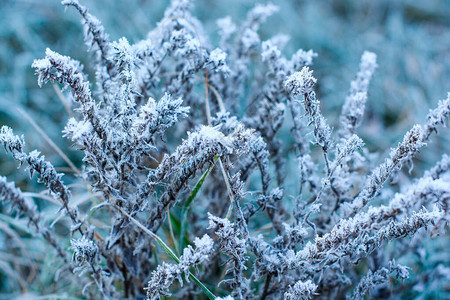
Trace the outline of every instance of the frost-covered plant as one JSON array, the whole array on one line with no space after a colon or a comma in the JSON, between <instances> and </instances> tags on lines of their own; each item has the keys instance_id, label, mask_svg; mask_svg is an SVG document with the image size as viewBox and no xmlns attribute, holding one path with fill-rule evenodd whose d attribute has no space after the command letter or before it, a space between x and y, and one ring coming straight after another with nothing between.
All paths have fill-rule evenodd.
<instances>
[{"instance_id":1,"label":"frost-covered plant","mask_svg":"<svg viewBox=\"0 0 450 300\"><path fill-rule=\"evenodd\" d=\"M447 124L450 113L450 94L418 125L414 125L388 154L378 154L385 160L378 164L376 155L357 133L363 128L371 78L378 66L376 54L367 51L362 54L359 70L351 85L337 123L326 120L318 86L322 81L312 68L317 52L300 49L290 57L283 55L289 37L280 34L264 40L259 33L262 23L279 10L274 4L258 5L248 12L246 20L235 24L230 16L217 20L220 36L218 46L210 41L207 28L191 14L192 3L187 0L173 0L159 23L143 40L132 44L124 37L112 42L101 22L76 0L63 0L62 5L74 8L81 16L85 29L85 41L93 55L86 71L95 73L95 86L78 60L47 49L44 58L33 61L39 87L52 81L71 91L66 96L74 110L62 132L84 157L78 166L69 163L76 176L61 171L36 150L26 152L24 139L7 126L1 127L0 142L15 160L47 187L48 193L25 193L4 177L0 176L0 197L2 205L9 205L19 221L26 221L29 226L20 226L18 235L38 234L57 254L51 276L70 279L70 293L90 298L121 299L158 299L162 297L226 299L261 299L362 298L369 292L372 297L401 297L431 280L444 291L450 259L441 244L449 241L447 231L450 220L450 160L448 155L417 179L412 176L412 168L419 150L425 152L433 134ZM15 267L12 260L1 264L11 269ZM41 204L40 198L59 205ZM428 245L427 235L438 238ZM12 253L17 250L7 243L6 248ZM55 279L55 290L64 289ZM19 276L28 270L17 268Z\"/></svg>"},{"instance_id":2,"label":"frost-covered plant","mask_svg":"<svg viewBox=\"0 0 450 300\"><path fill-rule=\"evenodd\" d=\"M396 277L402 279L407 279L409 275L408 268L404 266L396 264L395 261L390 261L388 268L383 267L375 272L369 271L366 276L360 282L356 288L352 299L363 299L365 293L372 290L378 285L382 284L389 280L389 275L396 274Z\"/></svg>"},{"instance_id":3,"label":"frost-covered plant","mask_svg":"<svg viewBox=\"0 0 450 300\"><path fill-rule=\"evenodd\" d=\"M284 299L289 299L287 300L296 299L310 299L314 293L314 290L318 287L310 280L306 282L299 281L288 290L284 295Z\"/></svg>"},{"instance_id":4,"label":"frost-covered plant","mask_svg":"<svg viewBox=\"0 0 450 300\"><path fill-rule=\"evenodd\" d=\"M182 287L183 285L183 280L181 276L183 273L185 276L185 280L189 282L190 267L196 267L209 259L209 255L212 253L213 247L213 240L208 235L204 235L201 239L195 238L194 243L196 247L195 251L191 246L189 246L183 250L183 254L179 259L179 264L170 264L164 263L158 266L157 270L152 272L152 277L148 283L147 289L147 297L150 299L157 299L162 295L171 296L167 291L170 287L176 278Z\"/></svg>"}]
</instances>

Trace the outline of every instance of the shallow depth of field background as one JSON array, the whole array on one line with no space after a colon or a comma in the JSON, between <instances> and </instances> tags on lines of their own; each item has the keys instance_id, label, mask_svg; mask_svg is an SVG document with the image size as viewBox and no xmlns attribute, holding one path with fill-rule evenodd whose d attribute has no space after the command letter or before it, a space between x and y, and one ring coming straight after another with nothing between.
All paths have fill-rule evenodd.
<instances>
[{"instance_id":1,"label":"shallow depth of field background","mask_svg":"<svg viewBox=\"0 0 450 300\"><path fill-rule=\"evenodd\" d=\"M416 1L412 0L348 1L343 0L311 1L278 0L272 2L280 7L279 12L268 19L261 30L262 41L278 33L288 34L291 38L285 51L288 56L298 49L312 49L319 54L312 67L318 80L318 97L321 102L323 113L331 125L335 125L351 81L357 72L360 57L365 49L377 53L379 66L370 85L365 117L359 133L371 151L381 150L387 151L402 138L404 133L416 123L423 123L429 109L435 107L439 99L445 99L450 88L450 1L440 0ZM57 167L65 167L64 162L54 152L16 108L22 107L77 164L81 164L81 154L70 148L71 142L61 137L61 132L68 117L52 85L45 85L41 90L30 66L34 59L43 57L46 47L81 61L85 66L85 71L93 77L93 70L89 68L90 58L83 40L83 30L78 13L73 10L67 10L56 0L0 0L0 125L9 125L19 134L24 134L29 150L38 149ZM81 2L101 21L113 41L125 36L132 43L144 38L161 18L169 1L155 0L86 0ZM247 0L196 0L193 14L203 22L209 33L213 46L217 46L216 19L230 15L235 23L239 23L256 3L267 3ZM412 177L422 176L424 170L439 159L442 153L450 153L450 131L444 128L439 140L433 135L429 146L423 149L416 159L416 166L412 173ZM43 190L42 186L30 180L23 169L17 170L17 164L3 150L0 154L0 172L25 190ZM0 271L0 293L10 291L4 274ZM292 142L287 128L277 134L288 142ZM4 238L0 228L0 253ZM65 176L64 181L71 183L70 177Z\"/></svg>"},{"instance_id":2,"label":"shallow depth of field background","mask_svg":"<svg viewBox=\"0 0 450 300\"><path fill-rule=\"evenodd\" d=\"M434 107L439 99L445 98L450 86L450 2L443 0L415 1L411 0L399 1L293 1L279 0L273 3L280 7L280 12L269 18L261 30L262 39L278 33L288 34L291 38L284 52L289 55L300 48L314 50L319 56L315 59L313 68L318 79L319 98L325 116L331 125L335 125L351 81L357 72L360 56L365 49L377 53L379 66L371 83L365 118L360 134L371 150L387 149L401 138L406 130L414 123L421 122L430 108ZM69 147L70 143L61 137L61 131L68 118L52 86L47 85L40 89L30 66L34 58L42 58L46 47L85 63L85 70L92 75L79 16L74 10L67 10L56 0L2 0L0 4L0 123L12 126L19 133L25 133L29 145L39 149L58 166L59 159L15 108L20 105L41 125L55 142L70 153ZM125 36L131 43L143 39L161 18L169 1L153 0L127 1L107 0L80 1L101 21L113 41ZM266 3L266 1L213 1L195 0L194 14L206 25L213 45L218 38L215 21L229 14L235 22L242 21L248 11L257 3ZM446 145L436 144L426 150L426 155L420 155L417 160L435 161ZM8 164L3 154L0 158L3 175L16 173L15 163Z\"/></svg>"}]
</instances>

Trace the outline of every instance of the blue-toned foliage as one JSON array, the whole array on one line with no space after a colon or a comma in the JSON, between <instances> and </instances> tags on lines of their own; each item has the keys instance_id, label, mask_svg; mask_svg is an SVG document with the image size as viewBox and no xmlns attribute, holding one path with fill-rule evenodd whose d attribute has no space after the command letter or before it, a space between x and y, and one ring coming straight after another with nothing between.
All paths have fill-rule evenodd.
<instances>
[{"instance_id":1,"label":"blue-toned foliage","mask_svg":"<svg viewBox=\"0 0 450 300\"><path fill-rule=\"evenodd\" d=\"M450 257L448 253L450 213L450 171L448 119L450 114L450 93L438 102L450 88L445 80L450 74L447 49L450 7L442 3L439 9L430 4L422 6L410 1L381 1L374 3L341 0L296 2L288 0L250 5L250 1L230 1L241 9L233 13L229 1L173 0L165 7L153 2L86 1L64 0L61 7L42 1L3 1L1 11L21 16L21 8L36 6L43 20L56 22L42 31L61 39L58 43L23 29L41 22L30 16L23 28L6 15L0 33L6 42L0 46L0 107L0 143L5 150L0 162L0 293L7 298L44 296L60 298L75 297L94 299L192 299L277 299L410 298L449 297ZM129 32L118 32L111 22L123 23L118 14L131 13ZM72 23L76 14L81 18L88 55L81 54L79 28ZM33 68L34 79L11 76L9 71L26 73L24 66ZM4 58L12 53L16 63L20 52L25 52L22 68ZM24 109L15 112L11 107L15 98ZM399 59L403 64L393 73L392 62ZM291 36L282 33L286 27L293 28ZM421 44L404 37L413 34ZM334 30L347 30L338 36Z\"/></svg>"}]
</instances>

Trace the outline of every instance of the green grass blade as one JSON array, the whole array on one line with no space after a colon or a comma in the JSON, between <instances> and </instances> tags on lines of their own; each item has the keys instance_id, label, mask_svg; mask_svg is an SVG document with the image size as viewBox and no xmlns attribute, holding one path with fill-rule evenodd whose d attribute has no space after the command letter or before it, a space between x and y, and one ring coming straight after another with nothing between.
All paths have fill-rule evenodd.
<instances>
[{"instance_id":1,"label":"green grass blade","mask_svg":"<svg viewBox=\"0 0 450 300\"><path fill-rule=\"evenodd\" d=\"M216 156L214 159L214 160L210 167L205 172L199 180L194 188L191 193L185 204L184 209L185 210L187 210L196 196L198 192L203 184L206 178L213 168L215 164L215 163L219 157L220 156Z\"/></svg>"},{"instance_id":2,"label":"green grass blade","mask_svg":"<svg viewBox=\"0 0 450 300\"><path fill-rule=\"evenodd\" d=\"M214 159L213 163L211 165L205 172L199 180L192 191L185 204L182 211L181 216L181 226L179 242L179 248L182 249L184 248L185 234L186 227L187 223L187 213L192 203L204 182L208 175L214 167L215 163L219 157L220 156L216 156Z\"/></svg>"},{"instance_id":3,"label":"green grass blade","mask_svg":"<svg viewBox=\"0 0 450 300\"><path fill-rule=\"evenodd\" d=\"M169 208L167 208L167 212L168 218L167 217L169 227L170 241L173 245L175 249L176 254L179 255L181 254L180 251L183 248L179 248L176 242L174 233L172 223L172 218L171 213Z\"/></svg>"},{"instance_id":4,"label":"green grass blade","mask_svg":"<svg viewBox=\"0 0 450 300\"><path fill-rule=\"evenodd\" d=\"M147 228L137 220L130 215L118 206L113 204L113 206L128 218L133 223L147 234L153 237L157 242L166 252L177 264L181 262L178 257L159 236L154 233ZM209 299L216 299L216 296L197 278L189 271L189 278L195 282L202 290Z\"/></svg>"}]
</instances>

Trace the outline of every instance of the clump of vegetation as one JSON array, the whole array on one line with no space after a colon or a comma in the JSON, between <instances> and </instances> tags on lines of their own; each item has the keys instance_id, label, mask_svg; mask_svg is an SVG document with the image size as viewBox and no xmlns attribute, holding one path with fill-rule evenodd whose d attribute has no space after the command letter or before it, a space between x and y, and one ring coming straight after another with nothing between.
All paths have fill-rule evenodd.
<instances>
[{"instance_id":1,"label":"clump of vegetation","mask_svg":"<svg viewBox=\"0 0 450 300\"><path fill-rule=\"evenodd\" d=\"M112 299L158 299L167 295L175 298L252 299L362 298L369 293L374 297L400 297L413 289L420 295L428 282L438 285L449 279L448 258L441 244L450 221L450 158L445 154L433 167L417 178L410 176L416 154L425 151L432 135L445 125L450 113L450 94L428 113L427 119L412 127L388 154L375 155L357 134L363 123L370 82L377 69L377 54L367 51L363 53L336 127L332 127L322 113L316 86L321 81L313 73L313 62L320 53L301 49L288 58L282 54L288 38L281 34L263 41L258 33L260 25L279 9L272 4L258 5L250 11L243 22L235 25L229 16L218 20L220 39L218 47L212 45L201 22L192 15L190 0L173 0L163 18L144 40L132 44L124 37L111 42L100 21L76 0L64 0L62 4L79 12L85 27L85 40L92 55L90 70L95 70L95 79L89 79L79 61L47 49L44 57L32 63L40 87L52 81L71 93L66 94L71 116L62 132L84 156L78 166L60 152L72 170L65 175L36 150L27 152L24 137L16 135L8 125L1 128L0 142L18 163L47 187L48 193L26 193L5 177L0 177L0 198L3 205L12 209L16 219L5 219L18 231L2 225L14 242L3 247L13 254L21 248L21 238L32 239L42 256L36 265L24 266L12 259L3 262L5 274L20 281L32 270L54 282L46 292L59 294L64 288L69 296ZM288 128L291 135L287 141L278 134L282 128ZM43 198L54 204L37 206L34 202ZM57 216L45 213L54 205L58 206ZM53 248L51 259L44 257L49 247ZM423 245L441 234L428 248ZM417 273L413 280L408 279L411 272Z\"/></svg>"}]
</instances>

